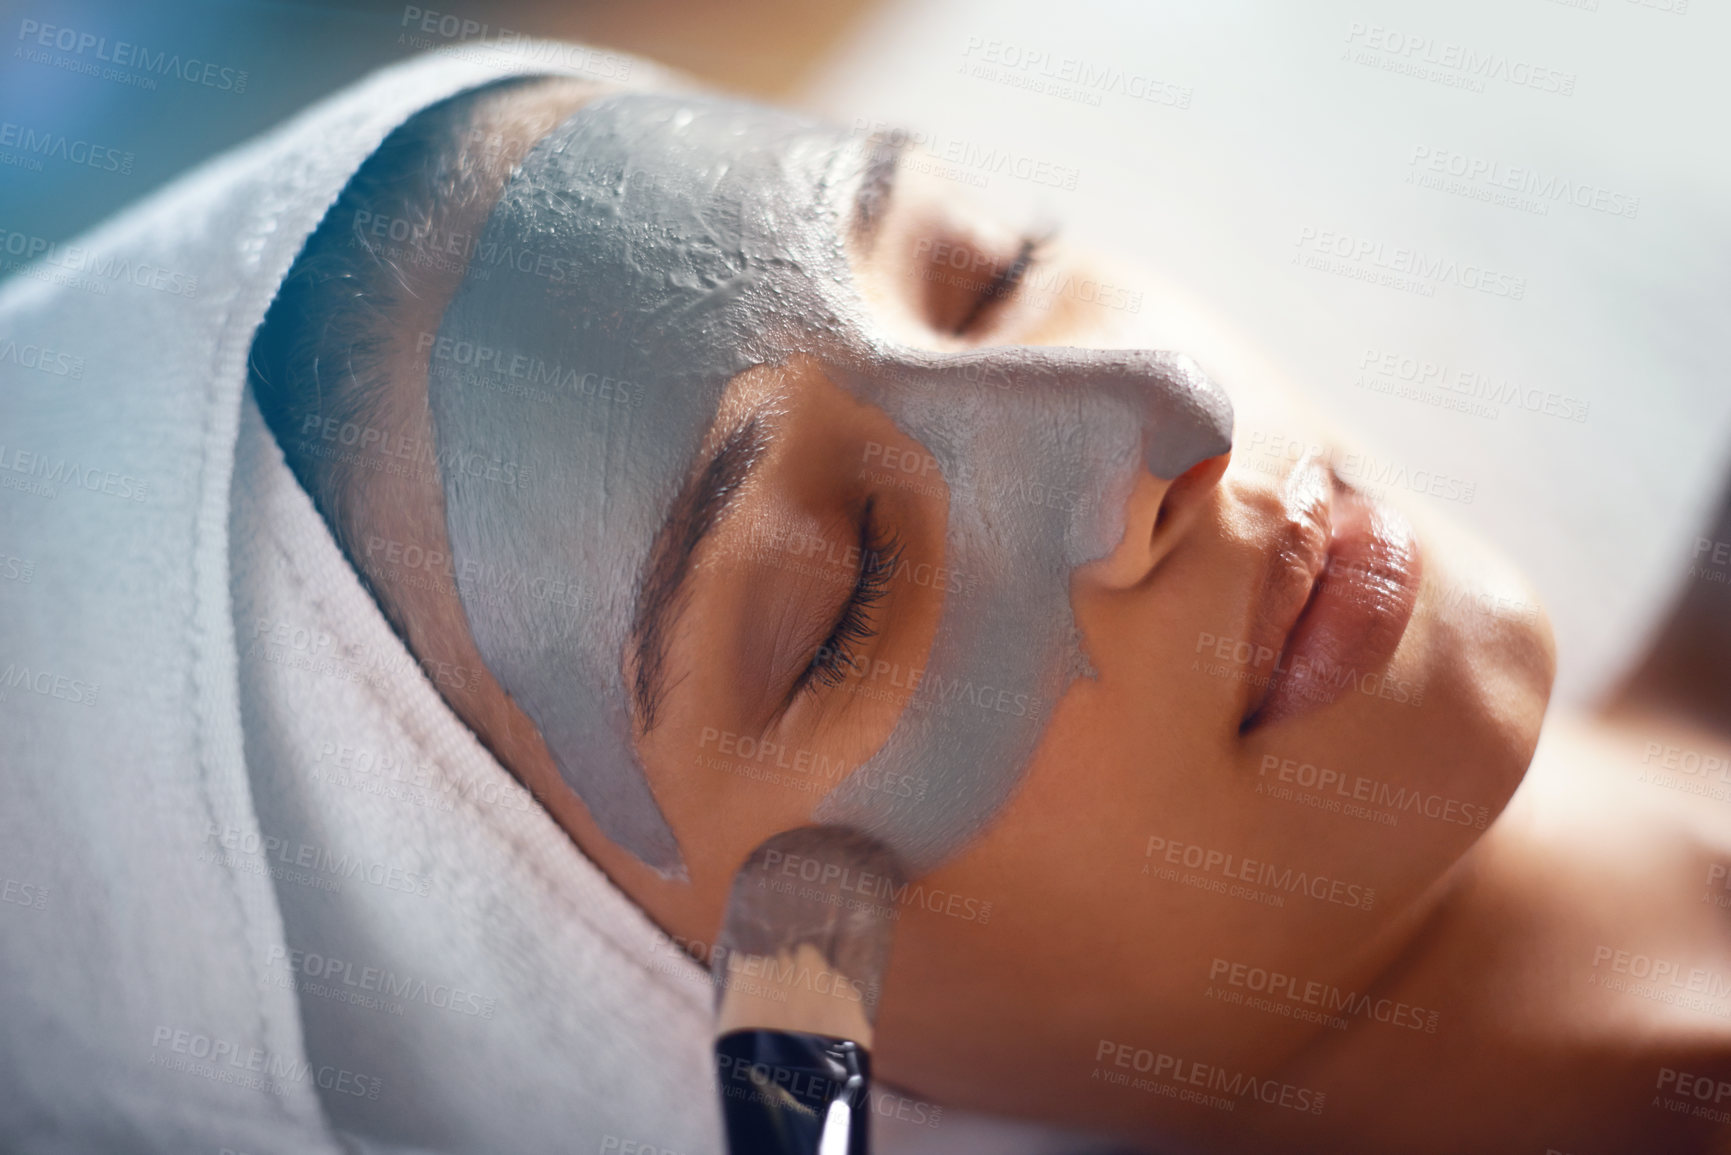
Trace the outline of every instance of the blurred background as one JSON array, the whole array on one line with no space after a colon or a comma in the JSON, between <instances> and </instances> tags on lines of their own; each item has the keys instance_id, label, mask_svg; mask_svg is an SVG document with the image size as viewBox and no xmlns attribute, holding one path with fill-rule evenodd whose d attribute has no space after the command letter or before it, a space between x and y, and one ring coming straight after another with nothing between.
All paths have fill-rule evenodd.
<instances>
[{"instance_id":1,"label":"blurred background","mask_svg":"<svg viewBox=\"0 0 1731 1155\"><path fill-rule=\"evenodd\" d=\"M1449 511L1493 539L1533 577L1559 631L1562 699L1584 703L1603 692L1681 590L1731 586L1709 519L1727 476L1731 399L1724 346L1731 333L1731 164L1724 146L1731 77L1723 62L1731 18L1721 0L1460 0L1444 3L1250 0L828 0L349 3L30 1L6 5L0 63L0 227L7 236L65 241L216 153L261 132L374 68L407 55L506 34L572 39L650 57L714 84L865 127L908 127L921 165L1016 213L1053 216L1073 238L1150 265L1194 291L1375 450L1352 480ZM125 63L138 50L201 61L191 80Z\"/></svg>"}]
</instances>

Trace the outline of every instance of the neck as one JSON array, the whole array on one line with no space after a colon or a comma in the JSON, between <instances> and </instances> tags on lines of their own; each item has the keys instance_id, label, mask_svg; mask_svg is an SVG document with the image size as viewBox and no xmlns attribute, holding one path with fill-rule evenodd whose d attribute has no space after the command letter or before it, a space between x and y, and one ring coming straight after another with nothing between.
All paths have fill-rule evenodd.
<instances>
[{"instance_id":1,"label":"neck","mask_svg":"<svg viewBox=\"0 0 1731 1155\"><path fill-rule=\"evenodd\" d=\"M1404 948L1371 990L1372 1007L1435 1009L1435 1031L1355 1015L1347 1032L1315 1043L1289 1065L1287 1081L1327 1090L1326 1123L1279 1121L1282 1150L1703 1150L1699 1121L1652 1107L1662 1071L1723 1066L1731 1051L1731 938L1701 906L1715 848L1675 795L1640 780L1640 759L1651 732L1600 719L1552 718L1528 777L1502 816L1451 875ZM1679 1009L1696 985L1709 992L1716 976L1726 995L1704 1014Z\"/></svg>"}]
</instances>

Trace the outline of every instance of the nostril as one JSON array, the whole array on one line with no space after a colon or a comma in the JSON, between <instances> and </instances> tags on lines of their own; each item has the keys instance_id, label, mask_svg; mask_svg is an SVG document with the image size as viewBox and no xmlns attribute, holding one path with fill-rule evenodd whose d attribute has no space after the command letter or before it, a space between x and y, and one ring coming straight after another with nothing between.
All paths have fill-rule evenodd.
<instances>
[{"instance_id":1,"label":"nostril","mask_svg":"<svg viewBox=\"0 0 1731 1155\"><path fill-rule=\"evenodd\" d=\"M1169 483L1148 472L1143 472L1127 499L1124 529L1117 546L1091 570L1091 579L1109 588L1128 589L1141 584L1189 537L1204 510L1210 508L1209 495L1217 488L1230 460L1230 451L1202 459Z\"/></svg>"},{"instance_id":2,"label":"nostril","mask_svg":"<svg viewBox=\"0 0 1731 1155\"><path fill-rule=\"evenodd\" d=\"M1188 469L1173 481L1162 498L1154 520L1153 531L1156 535L1171 527L1186 513L1195 508L1220 481L1229 464L1231 455L1229 451L1207 458Z\"/></svg>"}]
</instances>

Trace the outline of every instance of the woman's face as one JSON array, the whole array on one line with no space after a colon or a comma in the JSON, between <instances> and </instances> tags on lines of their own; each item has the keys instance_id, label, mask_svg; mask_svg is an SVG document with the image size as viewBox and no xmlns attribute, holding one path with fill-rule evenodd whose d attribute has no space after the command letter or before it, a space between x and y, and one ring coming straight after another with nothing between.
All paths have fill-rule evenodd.
<instances>
[{"instance_id":1,"label":"woman's face","mask_svg":"<svg viewBox=\"0 0 1731 1155\"><path fill-rule=\"evenodd\" d=\"M1553 670L1548 630L1519 579L1455 530L1335 476L1347 452L1306 417L1288 389L1159 281L1090 261L1051 236L1029 236L964 203L953 186L903 164L846 232L848 262L876 340L940 353L1010 345L1164 349L1194 356L1236 406L1235 448L1167 482L1143 473L1123 500L1123 541L1069 577L1068 599L1091 672L1066 684L1017 788L991 824L903 894L875 1053L884 1076L944 1102L1100 1124L1146 1118L1159 1102L1094 1076L1125 1045L1260 1075L1321 1028L1219 1001L1212 991L1239 989L1251 968L1353 993L1387 963L1438 882L1504 806L1532 753ZM660 624L653 716L636 711L636 751L690 876L667 881L607 841L567 795L550 805L587 850L670 931L698 954L714 939L734 870L765 837L810 821L817 803L883 746L920 687L947 599L974 597L1000 576L957 565L945 547L952 492L932 452L813 357L799 355L731 378L691 470L720 471L727 500L684 511L688 564ZM985 710L1012 724L1036 705L1014 690L980 684L956 708ZM1019 496L1033 509L1100 499L1054 488L1031 469ZM869 787L897 796L931 788L885 772ZM620 655L623 682L641 685L643 648Z\"/></svg>"}]
</instances>

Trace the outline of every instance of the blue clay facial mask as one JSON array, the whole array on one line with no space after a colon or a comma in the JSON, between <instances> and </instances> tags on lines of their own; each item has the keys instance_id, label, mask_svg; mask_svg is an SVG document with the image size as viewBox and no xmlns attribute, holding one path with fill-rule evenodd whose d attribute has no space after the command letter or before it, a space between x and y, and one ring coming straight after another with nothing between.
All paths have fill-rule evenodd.
<instances>
[{"instance_id":1,"label":"blue clay facial mask","mask_svg":"<svg viewBox=\"0 0 1731 1155\"><path fill-rule=\"evenodd\" d=\"M982 830L1015 788L1065 687L1088 671L1069 603L1074 568L1107 555L1122 537L1124 504L1141 470L1169 479L1231 447L1231 404L1185 357L1164 353L1013 347L939 356L882 340L853 282L847 255L850 207L871 147L833 128L748 104L687 94L638 93L602 98L581 110L534 147L506 186L432 348L429 399L441 452L513 459L533 471L534 485L504 488L448 471L444 480L450 546L458 566L574 580L584 594L581 612L558 600L462 598L474 638L490 670L539 728L562 773L608 837L666 875L682 873L680 851L637 758L624 661L649 550L703 443L727 384L744 370L805 354L854 395L877 406L932 454L950 488L946 565L979 578L970 593L947 595L924 679L882 748L818 804L813 820L865 830L902 856L914 876L932 869ZM1098 498L1066 509L1028 503L1017 494L1026 478ZM908 798L869 788L887 772L918 783ZM1002 699L1026 703L1020 714L993 708Z\"/></svg>"}]
</instances>

